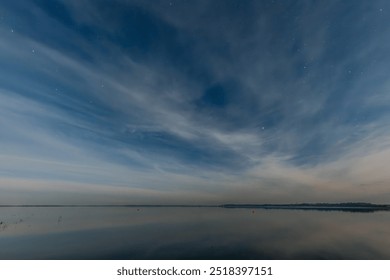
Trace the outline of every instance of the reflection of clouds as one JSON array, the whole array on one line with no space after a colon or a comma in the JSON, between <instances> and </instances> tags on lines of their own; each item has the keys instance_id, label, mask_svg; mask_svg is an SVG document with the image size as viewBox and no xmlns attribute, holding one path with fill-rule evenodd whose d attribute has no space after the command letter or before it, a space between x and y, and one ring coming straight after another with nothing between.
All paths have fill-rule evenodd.
<instances>
[{"instance_id":1,"label":"reflection of clouds","mask_svg":"<svg viewBox=\"0 0 390 280\"><path fill-rule=\"evenodd\" d=\"M174 259L197 258L236 259L321 259L325 258L336 259L386 259L390 256L387 249L390 244L389 229L386 223L389 213L382 212L366 214L356 213L276 210L227 209L175 208L137 208L53 208L49 210L45 208L33 208L25 209L11 208L1 210L2 216L10 224L23 216L23 223L11 225L0 234L4 237L0 242L3 249L0 253L0 258L75 258ZM57 221L61 215L61 224Z\"/></svg>"},{"instance_id":2,"label":"reflection of clouds","mask_svg":"<svg viewBox=\"0 0 390 280\"><path fill-rule=\"evenodd\" d=\"M389 124L388 64L389 28L376 6L388 6L379 0L369 5L361 1L353 5L332 1L314 4L303 0L298 6L270 5L255 1L236 7L226 3L220 7L217 2L203 1L189 4L179 3L172 9L166 9L162 2L151 4L141 1L121 2L115 7L101 9L95 1L71 1L63 4L62 15L55 14L48 6L26 3L24 17L19 14L19 3L3 4L7 17L0 29L0 131L0 188L4 191L0 203L39 201L77 201L117 202L128 201L132 203L157 201L176 202L187 201L224 203L230 200L271 202L367 200L386 203L390 198L385 189L390 180L385 168L388 164ZM130 32L135 19L125 16L129 10L139 15L139 26L155 35L152 40ZM216 89L224 99L222 103L206 97ZM58 193L68 193L61 199Z\"/></svg>"}]
</instances>

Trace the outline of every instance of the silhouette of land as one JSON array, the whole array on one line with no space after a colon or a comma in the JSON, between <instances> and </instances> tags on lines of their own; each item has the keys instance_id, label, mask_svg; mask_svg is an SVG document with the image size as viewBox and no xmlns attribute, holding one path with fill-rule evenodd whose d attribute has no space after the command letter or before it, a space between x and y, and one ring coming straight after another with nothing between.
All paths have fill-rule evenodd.
<instances>
[{"instance_id":1,"label":"silhouette of land","mask_svg":"<svg viewBox=\"0 0 390 280\"><path fill-rule=\"evenodd\" d=\"M348 202L346 203L310 203L288 204L233 204L211 205L198 205L176 204L132 204L110 205L101 205L97 204L81 205L58 204L48 205L39 204L35 205L0 205L0 207L55 207L107 207L112 208L117 207L140 208L157 208L161 207L168 208L227 208L231 209L246 208L268 209L269 210L275 209L284 210L304 210L327 211L336 211L359 212L390 211L390 205L386 204L376 204L360 202Z\"/></svg>"},{"instance_id":2,"label":"silhouette of land","mask_svg":"<svg viewBox=\"0 0 390 280\"><path fill-rule=\"evenodd\" d=\"M362 212L386 211L390 211L390 205L382 204L377 204L358 202L349 202L347 203L311 203L289 204L227 204L220 206L226 208L249 208L272 209L300 210L332 211Z\"/></svg>"}]
</instances>

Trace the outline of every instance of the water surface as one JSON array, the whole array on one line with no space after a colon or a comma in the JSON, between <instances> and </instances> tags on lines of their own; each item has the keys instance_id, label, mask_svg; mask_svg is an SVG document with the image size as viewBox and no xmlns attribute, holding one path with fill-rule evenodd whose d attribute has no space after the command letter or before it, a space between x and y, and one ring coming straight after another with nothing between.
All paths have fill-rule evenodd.
<instances>
[{"instance_id":1,"label":"water surface","mask_svg":"<svg viewBox=\"0 0 390 280\"><path fill-rule=\"evenodd\" d=\"M239 209L213 208L137 208L121 207L117 208L59 207L54 208L40 207L27 208L20 207L0 208L0 259L390 259L390 211L359 213L332 211L328 212L295 210Z\"/></svg>"}]
</instances>

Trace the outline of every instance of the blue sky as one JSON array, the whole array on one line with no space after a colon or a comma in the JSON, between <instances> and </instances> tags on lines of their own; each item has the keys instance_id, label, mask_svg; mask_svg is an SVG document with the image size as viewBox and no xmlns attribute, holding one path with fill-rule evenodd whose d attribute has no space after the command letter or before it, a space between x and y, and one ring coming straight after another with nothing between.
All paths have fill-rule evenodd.
<instances>
[{"instance_id":1,"label":"blue sky","mask_svg":"<svg viewBox=\"0 0 390 280\"><path fill-rule=\"evenodd\" d=\"M3 1L0 10L0 203L182 203L350 201L390 202L390 175L386 167L390 164L390 51L390 4L386 1L159 1L84 1L37 0L33 1Z\"/></svg>"}]
</instances>

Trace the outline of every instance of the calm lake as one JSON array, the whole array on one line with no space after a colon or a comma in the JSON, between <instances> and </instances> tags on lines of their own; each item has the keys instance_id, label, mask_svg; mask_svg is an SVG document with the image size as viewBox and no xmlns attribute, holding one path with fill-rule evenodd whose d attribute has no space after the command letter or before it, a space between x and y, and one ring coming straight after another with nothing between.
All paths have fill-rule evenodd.
<instances>
[{"instance_id":1,"label":"calm lake","mask_svg":"<svg viewBox=\"0 0 390 280\"><path fill-rule=\"evenodd\" d=\"M24 207L0 208L0 259L390 259L390 211L381 211L369 213L356 213L333 211L284 210L207 208L132 208L120 207L116 208L98 207L51 208L43 207L24 208Z\"/></svg>"}]
</instances>

